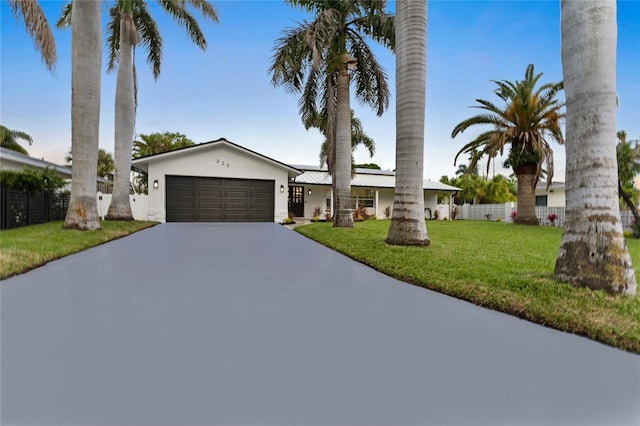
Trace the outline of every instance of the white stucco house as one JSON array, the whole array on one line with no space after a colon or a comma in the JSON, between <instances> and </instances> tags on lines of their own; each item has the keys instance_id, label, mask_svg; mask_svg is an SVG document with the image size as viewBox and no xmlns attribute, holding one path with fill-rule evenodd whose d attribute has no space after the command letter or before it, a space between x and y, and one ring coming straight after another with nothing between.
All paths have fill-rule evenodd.
<instances>
[{"instance_id":1,"label":"white stucco house","mask_svg":"<svg viewBox=\"0 0 640 426\"><path fill-rule=\"evenodd\" d=\"M326 171L317 167L289 165L263 155L222 138L216 140L172 151L139 158L132 161L132 168L148 174L149 190L147 202L147 219L163 222L221 221L266 222L283 222L291 212L294 217L313 218L314 208L332 214L331 178ZM376 170L359 169L352 181L353 206L365 207L382 219L385 206L392 207L395 177L393 172ZM454 193L460 189L442 183L425 180L425 207L436 208L438 193Z\"/></svg>"},{"instance_id":2,"label":"white stucco house","mask_svg":"<svg viewBox=\"0 0 640 426\"><path fill-rule=\"evenodd\" d=\"M564 182L553 182L547 190L547 183L542 181L536 186L536 206L545 207L565 207L566 203L565 196L565 186Z\"/></svg>"},{"instance_id":3,"label":"white stucco house","mask_svg":"<svg viewBox=\"0 0 640 426\"><path fill-rule=\"evenodd\" d=\"M7 170L22 171L26 169L34 169L43 170L48 169L52 170L59 176L65 179L70 183L72 175L72 171L71 167L64 166L40 159L29 156L19 152L0 147L0 170ZM100 177L96 177L97 190L109 194L112 190L112 182ZM70 186L65 189L70 189Z\"/></svg>"},{"instance_id":4,"label":"white stucco house","mask_svg":"<svg viewBox=\"0 0 640 426\"><path fill-rule=\"evenodd\" d=\"M43 170L48 168L53 170L61 177L67 179L71 179L72 171L70 167L61 166L44 160L45 159L37 159L16 151L10 150L6 148L0 147L0 169L5 170L23 171L26 168L41 169Z\"/></svg>"}]
</instances>

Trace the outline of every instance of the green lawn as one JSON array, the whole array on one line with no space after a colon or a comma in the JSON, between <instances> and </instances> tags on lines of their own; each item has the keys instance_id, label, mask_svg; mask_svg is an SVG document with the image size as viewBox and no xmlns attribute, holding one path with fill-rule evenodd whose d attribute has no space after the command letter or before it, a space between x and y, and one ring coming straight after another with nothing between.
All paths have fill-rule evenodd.
<instances>
[{"instance_id":1,"label":"green lawn","mask_svg":"<svg viewBox=\"0 0 640 426\"><path fill-rule=\"evenodd\" d=\"M22 273L42 265L48 262L127 235L156 224L156 222L136 221L102 221L102 230L92 231L62 230L62 222L52 222L13 229L0 231L0 279L4 279L17 274Z\"/></svg>"},{"instance_id":2,"label":"green lawn","mask_svg":"<svg viewBox=\"0 0 640 426\"><path fill-rule=\"evenodd\" d=\"M592 291L557 282L551 277L561 237L561 228L540 226L536 227L516 226L512 224L484 221L427 221L427 229L431 244L427 248L391 246L384 242L390 221L385 220L357 222L353 229L333 229L330 223L319 223L297 227L296 231L304 235L395 278L551 327L585 336L625 350L640 353L640 297L610 296L602 291ZM640 240L626 239L634 265L640 266Z\"/></svg>"}]
</instances>

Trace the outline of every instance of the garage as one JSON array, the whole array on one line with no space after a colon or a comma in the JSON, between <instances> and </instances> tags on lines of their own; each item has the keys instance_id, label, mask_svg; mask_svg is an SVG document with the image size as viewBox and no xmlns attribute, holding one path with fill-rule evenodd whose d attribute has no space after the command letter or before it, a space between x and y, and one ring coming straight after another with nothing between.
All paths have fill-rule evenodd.
<instances>
[{"instance_id":1,"label":"garage","mask_svg":"<svg viewBox=\"0 0 640 426\"><path fill-rule=\"evenodd\" d=\"M166 176L166 222L274 222L274 214L275 180L269 180L223 178L215 177L175 176Z\"/></svg>"}]
</instances>

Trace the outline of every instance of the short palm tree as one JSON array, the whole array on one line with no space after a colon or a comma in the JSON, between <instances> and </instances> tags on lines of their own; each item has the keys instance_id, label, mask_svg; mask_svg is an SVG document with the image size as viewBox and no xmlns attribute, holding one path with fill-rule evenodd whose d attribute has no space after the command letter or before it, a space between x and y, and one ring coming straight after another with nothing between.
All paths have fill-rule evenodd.
<instances>
[{"instance_id":1,"label":"short palm tree","mask_svg":"<svg viewBox=\"0 0 640 426\"><path fill-rule=\"evenodd\" d=\"M151 66L156 80L160 73L162 53L162 40L155 21L149 12L146 0L117 0L109 10L110 20L107 26L107 46L109 50L108 71L112 71L117 67L115 110L115 170L113 195L107 215L108 220L133 220L129 198L131 163L136 110L135 100L136 96L134 59L135 48L139 41L147 53L147 61ZM210 3L204 0L188 0L184 1L166 0L156 1L180 26L184 27L191 41L203 50L206 50L207 42L193 14L187 9L189 5L214 22L218 21L217 15ZM68 25L72 9L72 4L66 6L58 23L58 27Z\"/></svg>"},{"instance_id":2,"label":"short palm tree","mask_svg":"<svg viewBox=\"0 0 640 426\"><path fill-rule=\"evenodd\" d=\"M481 154L476 157L472 156L469 167L473 167L481 156L487 155L489 160L487 164L487 175L490 162L508 146L509 152L504 165L513 169L518 181L518 212L516 223L534 225L539 223L535 213L535 188L542 172L542 167L546 164L547 178L547 185L550 185L553 174L553 152L547 140L554 140L560 144L564 143L561 127L564 103L557 100L556 96L563 88L563 82L549 83L535 87L543 73L534 74L534 67L531 63L526 69L524 80L514 82L504 81L494 81L498 87L494 92L505 104L502 108L487 100L475 99L480 105L475 107L486 111L457 124L452 132L452 139L474 125L491 125L492 129L483 133L460 149L455 158L454 164L461 153L472 153L475 149Z\"/></svg>"},{"instance_id":3,"label":"short palm tree","mask_svg":"<svg viewBox=\"0 0 640 426\"><path fill-rule=\"evenodd\" d=\"M17 19L21 16L24 21L26 29L34 41L36 48L39 52L48 69L52 71L57 58L55 42L54 38L47 20L38 2L33 0L9 0L8 4Z\"/></svg>"},{"instance_id":4,"label":"short palm tree","mask_svg":"<svg viewBox=\"0 0 640 426\"><path fill-rule=\"evenodd\" d=\"M334 207L334 226L353 227L353 221L350 202L351 162L352 145L351 136L350 79L355 81L356 97L359 101L375 109L380 116L388 107L389 91L385 73L367 43L367 37L393 50L395 37L393 16L385 12L386 1L355 0L325 1L303 0L286 0L290 4L315 14L313 22L304 22L297 27L285 30L282 37L277 40L270 70L273 85L281 85L292 92L301 94L299 105L303 122L326 110L327 130L326 136L330 147L335 142L335 169L332 181L336 201Z\"/></svg>"},{"instance_id":5,"label":"short palm tree","mask_svg":"<svg viewBox=\"0 0 640 426\"><path fill-rule=\"evenodd\" d=\"M335 145L333 145L327 136L327 117L326 113L321 113L309 118L304 124L307 129L312 127L316 128L326 137L321 146L319 157L321 166L327 165L328 173L334 175L335 157ZM375 153L375 143L373 139L365 133L361 120L356 118L353 109L351 112L351 133L352 153L360 145L367 149L371 158ZM355 170L355 159L351 155L352 176Z\"/></svg>"},{"instance_id":6,"label":"short palm tree","mask_svg":"<svg viewBox=\"0 0 640 426\"><path fill-rule=\"evenodd\" d=\"M32 137L26 133L21 131L8 129L8 128L0 124L0 145L1 147L27 155L29 154L26 149L22 147L18 141L19 139L25 141L30 145L33 143Z\"/></svg>"},{"instance_id":7,"label":"short palm tree","mask_svg":"<svg viewBox=\"0 0 640 426\"><path fill-rule=\"evenodd\" d=\"M619 195L623 202L632 213L634 220L634 236L640 239L640 213L636 205L638 198L638 190L635 188L634 181L637 175L640 174L640 146L637 140L633 146L631 141L627 141L627 133L623 130L617 132L618 143L616 146L616 153L618 169L618 189Z\"/></svg>"}]
</instances>

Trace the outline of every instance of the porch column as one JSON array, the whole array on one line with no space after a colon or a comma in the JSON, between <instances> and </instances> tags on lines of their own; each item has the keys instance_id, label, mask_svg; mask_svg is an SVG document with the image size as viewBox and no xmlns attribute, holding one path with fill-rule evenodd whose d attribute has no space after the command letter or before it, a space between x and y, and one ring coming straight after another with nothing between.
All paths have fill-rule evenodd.
<instances>
[{"instance_id":1,"label":"porch column","mask_svg":"<svg viewBox=\"0 0 640 426\"><path fill-rule=\"evenodd\" d=\"M330 207L330 212L332 219L334 215L334 195L332 187L334 186L331 186L330 193L331 198Z\"/></svg>"},{"instance_id":2,"label":"porch column","mask_svg":"<svg viewBox=\"0 0 640 426\"><path fill-rule=\"evenodd\" d=\"M378 208L379 195L379 191L380 190L376 189L374 191L374 203L375 213L376 217L380 218L380 216Z\"/></svg>"}]
</instances>

